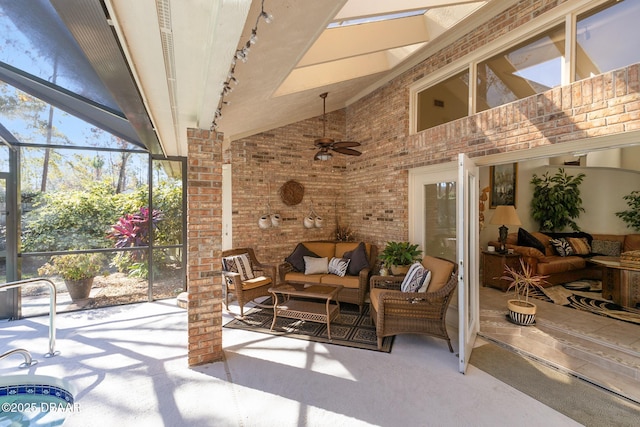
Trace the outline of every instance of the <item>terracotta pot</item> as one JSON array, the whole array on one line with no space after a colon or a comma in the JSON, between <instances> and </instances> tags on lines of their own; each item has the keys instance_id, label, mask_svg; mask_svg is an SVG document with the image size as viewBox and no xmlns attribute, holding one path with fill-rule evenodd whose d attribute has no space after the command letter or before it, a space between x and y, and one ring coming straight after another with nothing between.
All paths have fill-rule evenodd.
<instances>
[{"instance_id":1,"label":"terracotta pot","mask_svg":"<svg viewBox=\"0 0 640 427\"><path fill-rule=\"evenodd\" d=\"M527 302L515 299L512 299L507 301L509 312L509 316L513 322L520 325L527 326L531 325L535 323L535 315L537 310L537 306L531 302Z\"/></svg>"},{"instance_id":2,"label":"terracotta pot","mask_svg":"<svg viewBox=\"0 0 640 427\"><path fill-rule=\"evenodd\" d=\"M89 297L94 279L93 277L88 279L76 280L65 280L65 284L70 296L73 301L85 300Z\"/></svg>"},{"instance_id":3,"label":"terracotta pot","mask_svg":"<svg viewBox=\"0 0 640 427\"><path fill-rule=\"evenodd\" d=\"M391 267L391 271L393 275L406 275L410 267L410 265L406 265L400 266L396 265L392 265Z\"/></svg>"}]
</instances>

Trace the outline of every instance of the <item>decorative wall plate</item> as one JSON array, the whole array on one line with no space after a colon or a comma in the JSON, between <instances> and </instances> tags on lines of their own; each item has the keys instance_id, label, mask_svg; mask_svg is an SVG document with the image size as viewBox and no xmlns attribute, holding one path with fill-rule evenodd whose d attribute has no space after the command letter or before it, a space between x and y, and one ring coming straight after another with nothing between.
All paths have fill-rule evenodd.
<instances>
[{"instance_id":1,"label":"decorative wall plate","mask_svg":"<svg viewBox=\"0 0 640 427\"><path fill-rule=\"evenodd\" d=\"M280 187L279 192L281 199L286 205L293 206L298 204L302 201L304 194L304 186L300 183L294 180L289 180Z\"/></svg>"}]
</instances>

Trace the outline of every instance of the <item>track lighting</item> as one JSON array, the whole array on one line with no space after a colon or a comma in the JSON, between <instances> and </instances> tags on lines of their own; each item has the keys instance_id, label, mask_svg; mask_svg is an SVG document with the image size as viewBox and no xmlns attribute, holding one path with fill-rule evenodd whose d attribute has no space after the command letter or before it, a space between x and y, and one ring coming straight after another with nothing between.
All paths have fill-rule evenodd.
<instances>
[{"instance_id":1,"label":"track lighting","mask_svg":"<svg viewBox=\"0 0 640 427\"><path fill-rule=\"evenodd\" d=\"M230 94L234 90L230 84L232 81L236 86L238 82L234 75L237 62L239 60L243 63L247 63L249 51L253 45L255 45L258 39L257 33L260 20L261 18L268 24L273 21L273 15L272 15L264 10L264 0L262 0L261 11L256 20L256 23L252 30L249 38L242 48L236 50L231 62L230 72L228 73L227 80L223 83L223 87L219 101L218 107L215 113L211 126L211 130L217 129L218 125L217 121L222 117L221 111L223 106L229 104L229 102L225 101L224 97Z\"/></svg>"}]
</instances>

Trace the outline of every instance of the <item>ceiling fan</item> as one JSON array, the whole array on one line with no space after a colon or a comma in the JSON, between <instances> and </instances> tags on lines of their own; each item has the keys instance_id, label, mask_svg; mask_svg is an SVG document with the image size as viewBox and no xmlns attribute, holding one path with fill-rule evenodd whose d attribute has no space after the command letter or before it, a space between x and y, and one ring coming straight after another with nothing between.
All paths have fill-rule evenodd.
<instances>
[{"instance_id":1,"label":"ceiling fan","mask_svg":"<svg viewBox=\"0 0 640 427\"><path fill-rule=\"evenodd\" d=\"M323 134L322 138L316 139L314 142L315 147L320 149L315 155L313 160L329 161L332 157L330 150L343 154L357 156L361 155L361 152L348 147L356 147L362 145L358 142L350 141L334 141L334 139L326 137L326 98L329 92L326 92L319 95L323 100L323 115L321 120L323 121Z\"/></svg>"}]
</instances>

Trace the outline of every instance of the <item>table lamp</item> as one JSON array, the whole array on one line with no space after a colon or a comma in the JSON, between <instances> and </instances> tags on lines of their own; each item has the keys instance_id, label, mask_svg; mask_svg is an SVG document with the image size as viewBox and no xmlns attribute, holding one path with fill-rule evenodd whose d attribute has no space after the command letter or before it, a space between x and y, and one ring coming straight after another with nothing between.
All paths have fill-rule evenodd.
<instances>
[{"instance_id":1,"label":"table lamp","mask_svg":"<svg viewBox=\"0 0 640 427\"><path fill-rule=\"evenodd\" d=\"M514 206L508 205L500 205L496 207L493 217L491 219L490 224L501 225L499 228L499 235L500 247L499 252L503 253L506 252L506 240L508 233L508 229L504 224L521 226L521 222L518 216Z\"/></svg>"}]
</instances>

